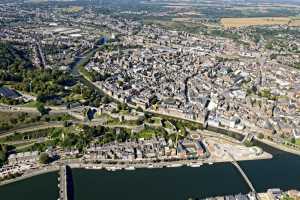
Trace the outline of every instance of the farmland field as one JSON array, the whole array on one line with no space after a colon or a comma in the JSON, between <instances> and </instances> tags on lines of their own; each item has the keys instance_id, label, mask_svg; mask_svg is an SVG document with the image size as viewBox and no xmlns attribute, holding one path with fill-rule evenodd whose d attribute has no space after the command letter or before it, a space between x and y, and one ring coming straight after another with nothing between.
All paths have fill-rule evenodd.
<instances>
[{"instance_id":1,"label":"farmland field","mask_svg":"<svg viewBox=\"0 0 300 200\"><path fill-rule=\"evenodd\" d=\"M221 21L221 25L225 27L226 28L236 28L246 26L251 26L270 25L283 25L296 26L300 26L300 20L287 17L260 17L258 18L222 18Z\"/></svg>"}]
</instances>

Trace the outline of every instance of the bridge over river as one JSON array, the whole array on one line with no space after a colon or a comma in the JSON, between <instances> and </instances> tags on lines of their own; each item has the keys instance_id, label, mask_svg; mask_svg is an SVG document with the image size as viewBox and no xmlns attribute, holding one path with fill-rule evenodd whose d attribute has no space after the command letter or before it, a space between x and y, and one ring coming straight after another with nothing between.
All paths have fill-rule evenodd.
<instances>
[{"instance_id":1,"label":"bridge over river","mask_svg":"<svg viewBox=\"0 0 300 200\"><path fill-rule=\"evenodd\" d=\"M74 199L73 190L73 184L71 168L69 166L65 165L64 165L60 167L59 171L59 175L58 179L59 183L58 185L59 189L59 200L72 200Z\"/></svg>"},{"instance_id":2,"label":"bridge over river","mask_svg":"<svg viewBox=\"0 0 300 200\"><path fill-rule=\"evenodd\" d=\"M255 195L256 199L258 199L257 193L252 183L244 171L240 166L239 164L231 153L227 152L227 154L231 157L232 161L231 162L237 169L242 176L245 181L251 190L254 195Z\"/></svg>"}]
</instances>

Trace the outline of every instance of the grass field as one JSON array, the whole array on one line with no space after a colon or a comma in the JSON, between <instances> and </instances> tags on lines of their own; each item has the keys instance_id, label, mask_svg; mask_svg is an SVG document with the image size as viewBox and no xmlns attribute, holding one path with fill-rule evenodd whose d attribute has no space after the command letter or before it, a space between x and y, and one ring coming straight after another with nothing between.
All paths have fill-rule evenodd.
<instances>
[{"instance_id":1,"label":"grass field","mask_svg":"<svg viewBox=\"0 0 300 200\"><path fill-rule=\"evenodd\" d=\"M288 17L260 17L256 18L222 18L221 21L221 25L226 28L236 28L246 26L253 26L272 25L283 25L296 26L300 26L300 21L299 19L295 19Z\"/></svg>"}]
</instances>

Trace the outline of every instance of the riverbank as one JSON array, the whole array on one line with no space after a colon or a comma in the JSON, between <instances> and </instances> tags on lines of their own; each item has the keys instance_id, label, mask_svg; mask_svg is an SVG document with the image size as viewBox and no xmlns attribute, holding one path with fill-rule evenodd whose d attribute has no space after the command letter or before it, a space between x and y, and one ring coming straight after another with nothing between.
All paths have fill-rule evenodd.
<instances>
[{"instance_id":1,"label":"riverbank","mask_svg":"<svg viewBox=\"0 0 300 200\"><path fill-rule=\"evenodd\" d=\"M145 161L141 161L145 163L137 163L127 162L123 160L109 160L111 161L106 160L106 162L119 162L123 164L116 164L102 163L98 164L94 163L83 163L79 160L67 161L63 163L61 162L51 165L40 168L26 172L22 175L18 177L0 182L0 186L1 186L16 182L36 176L43 174L52 172L59 171L59 167L62 165L67 165L75 169L87 169L106 170L110 171L125 170L145 169L162 168L174 168L186 166L191 167L200 167L205 164L208 165L212 165L218 163L229 163L233 161L227 158L223 159L214 160L212 159L190 160L185 160L171 161L167 162L165 161L161 162ZM238 159L238 161L263 160L272 159L272 155L266 152L263 153L262 156L250 159Z\"/></svg>"},{"instance_id":2,"label":"riverbank","mask_svg":"<svg viewBox=\"0 0 300 200\"><path fill-rule=\"evenodd\" d=\"M269 140L264 139L254 138L258 141L273 147L273 148L280 149L278 150L284 151L288 153L294 154L295 155L300 156L300 152L294 149L290 148L287 147L281 144L275 143Z\"/></svg>"},{"instance_id":3,"label":"riverbank","mask_svg":"<svg viewBox=\"0 0 300 200\"><path fill-rule=\"evenodd\" d=\"M26 172L22 175L13 179L11 179L0 182L0 186L2 186L10 184L16 182L21 181L25 179L32 178L32 177L48 173L57 171L59 170L59 166L57 165L52 165L50 166L44 167L40 169L33 170L29 172Z\"/></svg>"},{"instance_id":4,"label":"riverbank","mask_svg":"<svg viewBox=\"0 0 300 200\"><path fill-rule=\"evenodd\" d=\"M127 169L117 170L113 172L103 169L102 170L77 168L78 164L73 166L72 174L73 173L75 197L78 200L96 200L101 196L106 199L122 199L126 194L126 199L139 200L142 195L144 200L148 200L155 199L159 200L168 199L181 200L190 197L197 198L244 193L248 193L249 189L233 165L227 162L221 163L211 165L206 163L199 167L184 167L154 168L152 171L147 168L138 168L134 171L125 165ZM239 163L253 184L257 192L265 192L269 188L280 188L284 190L295 189L300 189L299 175L300 157L274 149L273 147L260 143L259 146L273 154L275 159L244 161ZM49 181L48 174L46 174L18 182L18 184L10 184L6 186L0 187L0 192L4 199L18 200L23 199L39 200L41 195L29 192L25 194L26 191L32 191L32 188L41 187L46 187L47 191L52 189L55 194L57 193L57 173L50 173L53 179ZM59 198L45 198L45 200L50 200ZM154 190L149 192L149 185ZM115 192L115 188L118 188L118 193ZM52 188L48 188L49 183ZM63 163L55 163L58 165ZM170 193L165 191L173 191ZM69 162L76 162L77 160Z\"/></svg>"}]
</instances>

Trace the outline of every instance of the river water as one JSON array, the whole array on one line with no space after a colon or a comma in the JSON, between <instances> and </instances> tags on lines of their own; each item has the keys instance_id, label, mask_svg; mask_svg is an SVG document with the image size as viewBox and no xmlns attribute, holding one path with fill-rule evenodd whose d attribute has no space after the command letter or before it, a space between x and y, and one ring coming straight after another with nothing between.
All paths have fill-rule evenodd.
<instances>
[{"instance_id":1,"label":"river water","mask_svg":"<svg viewBox=\"0 0 300 200\"><path fill-rule=\"evenodd\" d=\"M220 163L212 165L204 165L199 168L182 167L178 168L148 169L138 169L134 171L122 171L110 172L102 170L92 170L76 169L72 170L74 183L75 200L118 200L122 199L127 200L186 200L190 197L195 198L200 198L221 195L244 193L249 192L249 188L233 165L229 163ZM244 161L239 163L242 167L258 192L266 191L269 188L280 188L284 190L293 189L300 189L300 157L276 150L263 144L263 148L267 151L273 153L274 157L272 160ZM8 185L0 187L0 200L55 200L58 198L57 179L57 173L49 173Z\"/></svg>"}]
</instances>

